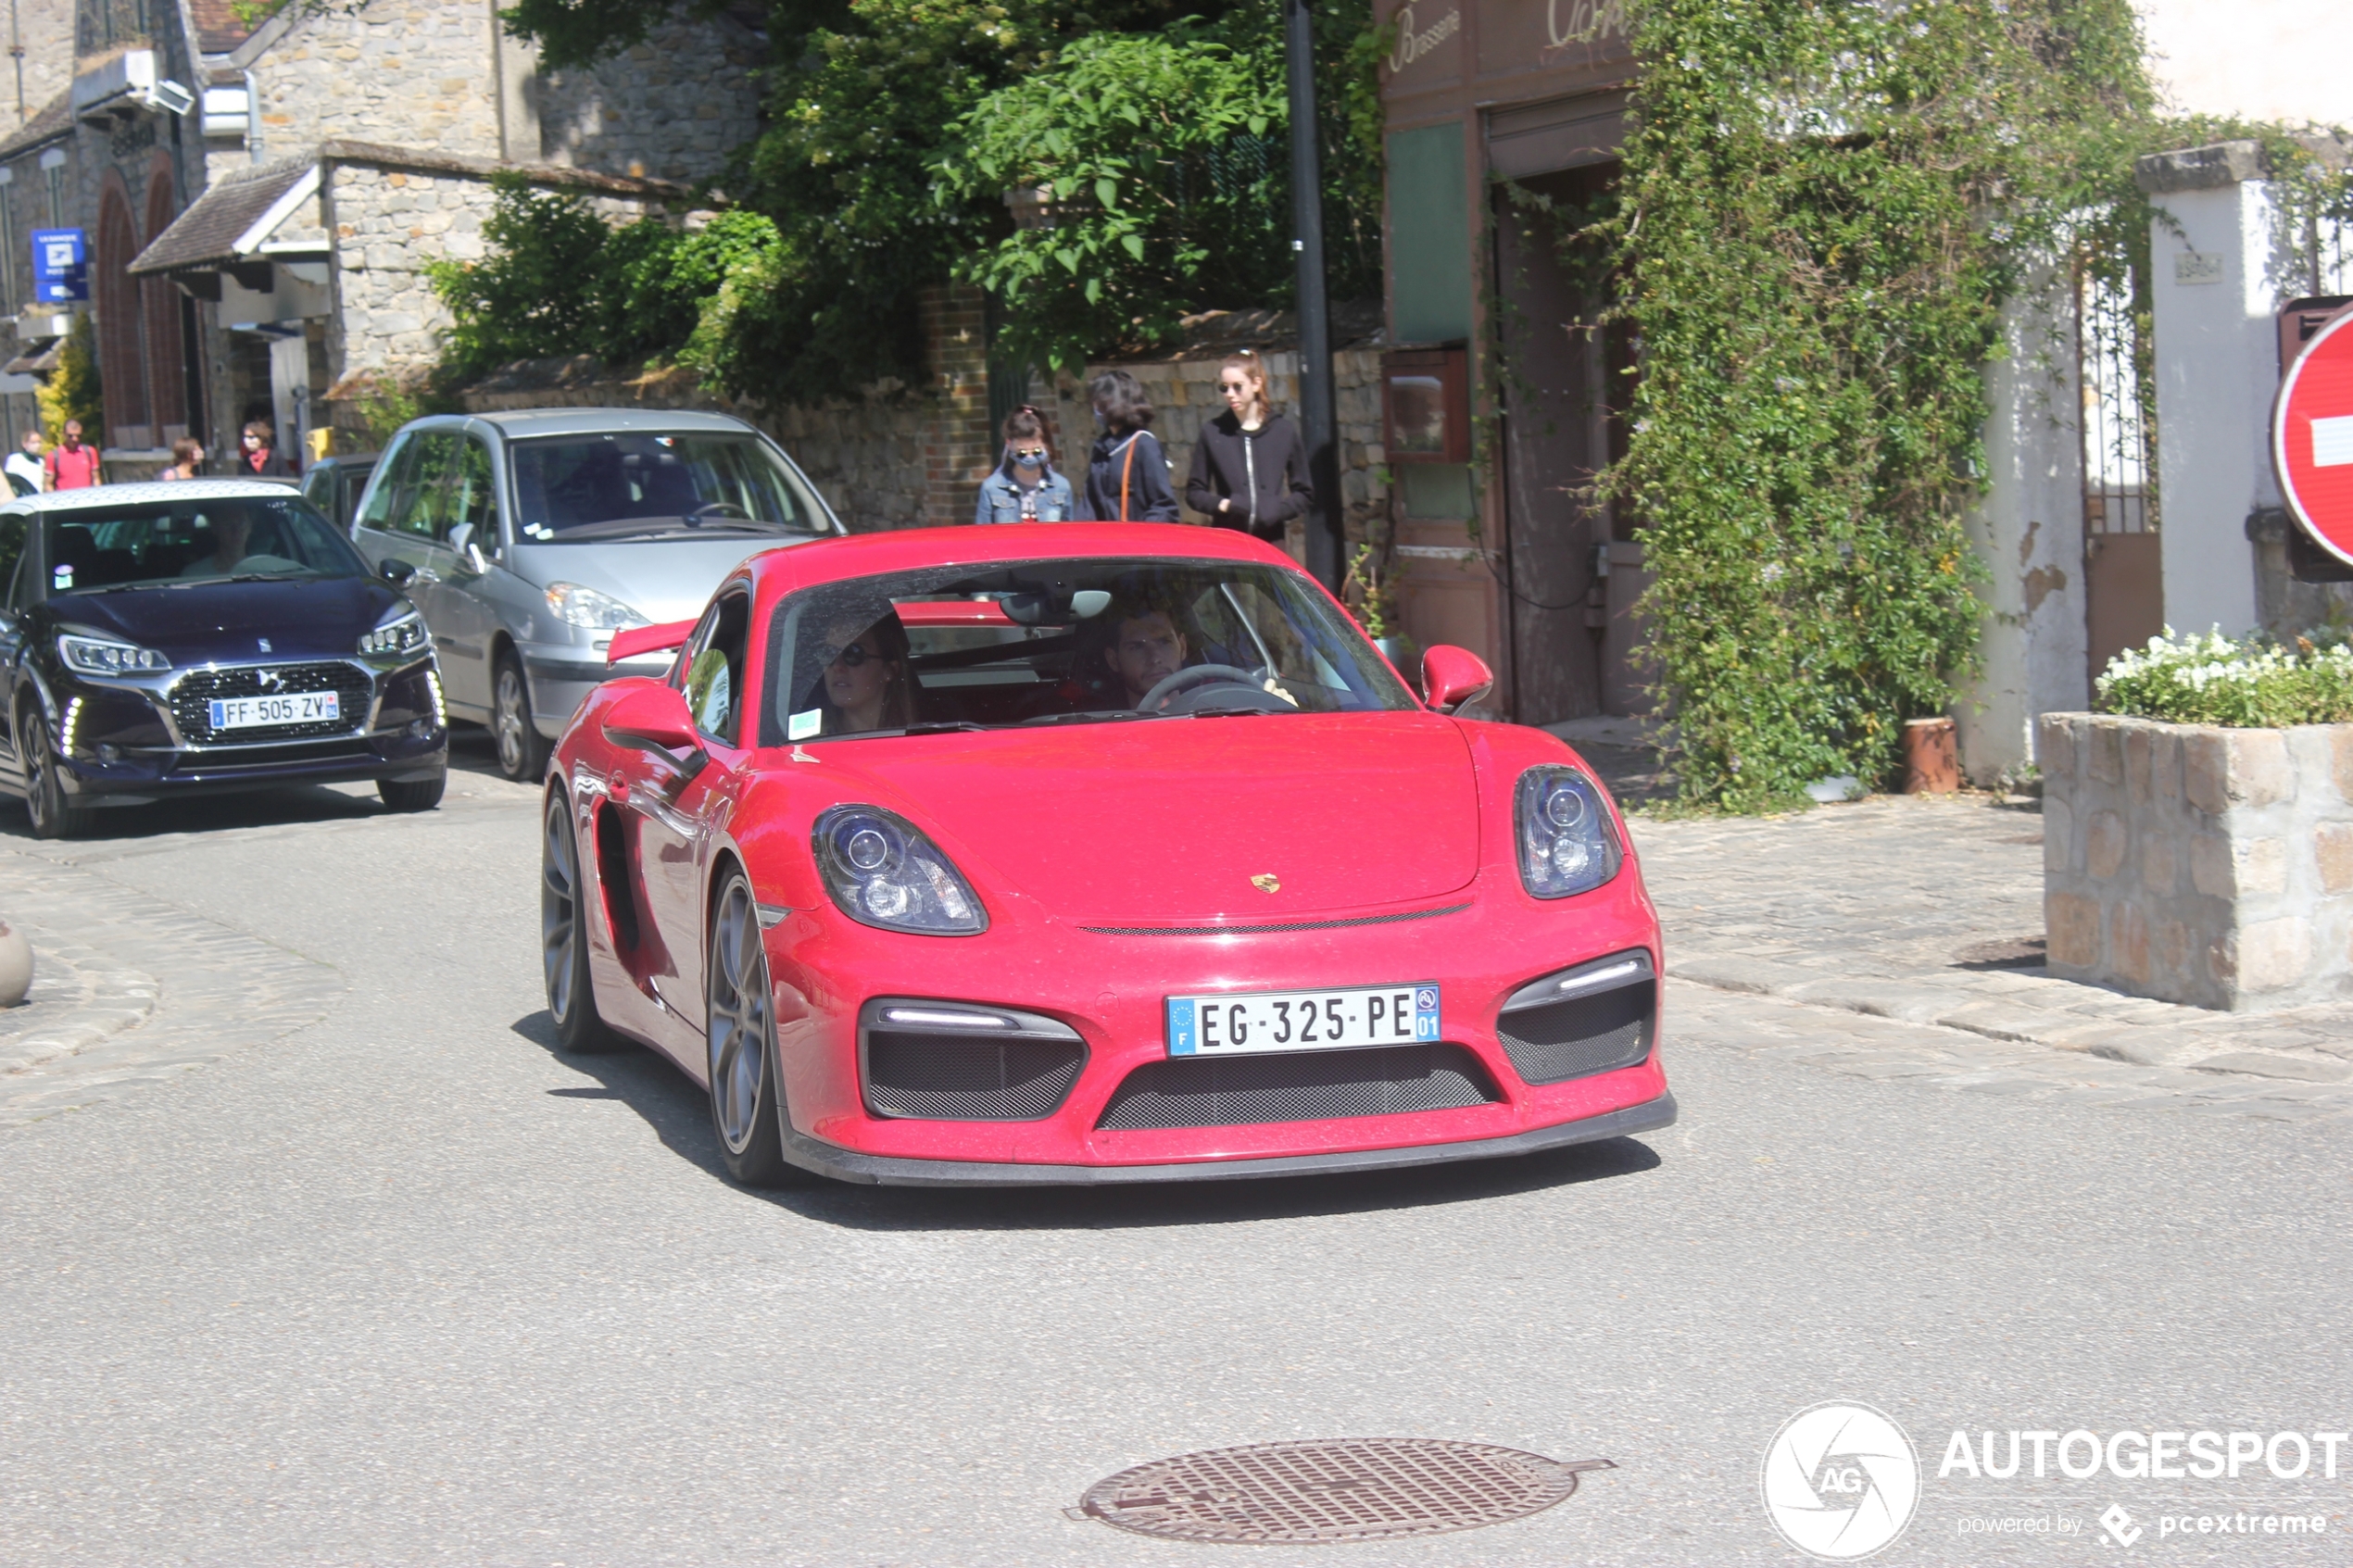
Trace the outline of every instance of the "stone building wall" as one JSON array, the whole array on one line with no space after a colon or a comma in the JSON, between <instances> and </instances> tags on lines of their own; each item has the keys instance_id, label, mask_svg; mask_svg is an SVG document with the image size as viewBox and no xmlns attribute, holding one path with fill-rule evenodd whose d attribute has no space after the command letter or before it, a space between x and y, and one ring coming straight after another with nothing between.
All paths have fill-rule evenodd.
<instances>
[{"instance_id":1,"label":"stone building wall","mask_svg":"<svg viewBox=\"0 0 2353 1568\"><path fill-rule=\"evenodd\" d=\"M2341 1001L2353 993L2353 724L2267 730L2170 724L2123 717L2076 713L2042 716L2037 746L2045 780L2045 909L2050 972L2171 1001L2233 1010Z\"/></svg>"},{"instance_id":2,"label":"stone building wall","mask_svg":"<svg viewBox=\"0 0 2353 1568\"><path fill-rule=\"evenodd\" d=\"M643 43L587 70L543 72L530 84L540 127L539 157L547 163L690 182L717 176L733 150L754 140L760 128L760 88L755 73L765 53L764 42L731 21L698 22L673 16Z\"/></svg>"},{"instance_id":3,"label":"stone building wall","mask_svg":"<svg viewBox=\"0 0 2353 1568\"><path fill-rule=\"evenodd\" d=\"M303 18L255 58L254 71L268 159L295 155L332 138L368 141L495 159L501 155L497 74L494 65L493 6L449 0L369 0L355 12L333 6Z\"/></svg>"},{"instance_id":4,"label":"stone building wall","mask_svg":"<svg viewBox=\"0 0 2353 1568\"><path fill-rule=\"evenodd\" d=\"M335 306L329 326L328 358L337 382L363 373L396 380L436 364L452 316L432 289L425 266L432 260L474 261L484 256L482 226L495 206L495 191L483 176L389 168L357 162L330 162L322 184L323 220L333 234ZM589 207L612 223L626 222L661 207L660 199L580 193Z\"/></svg>"},{"instance_id":5,"label":"stone building wall","mask_svg":"<svg viewBox=\"0 0 2353 1568\"><path fill-rule=\"evenodd\" d=\"M15 69L0 81L8 94L6 114L0 116L0 124L10 134L69 86L73 72L76 0L13 0L15 19L25 55L8 65L21 69L22 105L16 101L18 76Z\"/></svg>"}]
</instances>

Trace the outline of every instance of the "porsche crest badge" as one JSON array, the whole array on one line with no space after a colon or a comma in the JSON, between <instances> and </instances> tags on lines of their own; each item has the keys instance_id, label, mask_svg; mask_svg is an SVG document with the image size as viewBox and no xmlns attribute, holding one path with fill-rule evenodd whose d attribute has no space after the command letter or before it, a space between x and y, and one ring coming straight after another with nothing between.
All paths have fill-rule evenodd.
<instances>
[{"instance_id":1,"label":"porsche crest badge","mask_svg":"<svg viewBox=\"0 0 2353 1568\"><path fill-rule=\"evenodd\" d=\"M1278 878L1274 873L1261 873L1252 876L1249 879L1253 886L1262 892L1271 895L1279 891L1280 885Z\"/></svg>"}]
</instances>

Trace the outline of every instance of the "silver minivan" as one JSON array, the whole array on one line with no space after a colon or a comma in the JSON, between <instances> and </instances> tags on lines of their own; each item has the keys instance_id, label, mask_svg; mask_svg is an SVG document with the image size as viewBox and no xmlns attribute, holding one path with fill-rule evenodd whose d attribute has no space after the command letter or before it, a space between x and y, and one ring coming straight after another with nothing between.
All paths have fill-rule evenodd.
<instances>
[{"instance_id":1,"label":"silver minivan","mask_svg":"<svg viewBox=\"0 0 2353 1568\"><path fill-rule=\"evenodd\" d=\"M607 670L603 653L616 630L695 618L733 567L761 550L846 532L784 450L744 420L712 413L565 408L418 419L403 427L371 472L351 529L361 553L420 607L435 641L450 717L488 724L506 776L535 782L544 772L549 744L593 685L613 674L662 672L668 654Z\"/></svg>"}]
</instances>

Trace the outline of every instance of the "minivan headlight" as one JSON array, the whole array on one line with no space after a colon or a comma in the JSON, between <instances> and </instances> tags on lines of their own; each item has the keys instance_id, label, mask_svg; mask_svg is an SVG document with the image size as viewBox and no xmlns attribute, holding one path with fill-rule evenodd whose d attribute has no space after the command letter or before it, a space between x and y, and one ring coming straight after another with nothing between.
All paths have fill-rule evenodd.
<instances>
[{"instance_id":1,"label":"minivan headlight","mask_svg":"<svg viewBox=\"0 0 2353 1568\"><path fill-rule=\"evenodd\" d=\"M1614 879L1623 860L1623 850L1599 784L1577 768L1554 765L1529 769L1518 781L1515 811L1518 863L1524 885L1531 897L1555 898L1591 891Z\"/></svg>"},{"instance_id":2,"label":"minivan headlight","mask_svg":"<svg viewBox=\"0 0 2353 1568\"><path fill-rule=\"evenodd\" d=\"M944 854L923 833L898 814L871 806L849 805L831 808L819 816L812 828L812 849L831 897L844 914L872 927L926 935L972 935L987 930L987 916L970 885Z\"/></svg>"},{"instance_id":3,"label":"minivan headlight","mask_svg":"<svg viewBox=\"0 0 2353 1568\"><path fill-rule=\"evenodd\" d=\"M544 596L550 610L562 623L596 630L612 631L651 623L648 619L626 603L585 586L558 581L547 585Z\"/></svg>"},{"instance_id":4,"label":"minivan headlight","mask_svg":"<svg viewBox=\"0 0 2353 1568\"><path fill-rule=\"evenodd\" d=\"M115 677L171 669L170 661L158 651L119 641L66 633L57 638L58 656L69 668L80 673L104 677Z\"/></svg>"},{"instance_id":5,"label":"minivan headlight","mask_svg":"<svg viewBox=\"0 0 2353 1568\"><path fill-rule=\"evenodd\" d=\"M430 644L430 635L421 615L411 608L379 625L359 640L359 652L368 655L398 655L421 650Z\"/></svg>"}]
</instances>

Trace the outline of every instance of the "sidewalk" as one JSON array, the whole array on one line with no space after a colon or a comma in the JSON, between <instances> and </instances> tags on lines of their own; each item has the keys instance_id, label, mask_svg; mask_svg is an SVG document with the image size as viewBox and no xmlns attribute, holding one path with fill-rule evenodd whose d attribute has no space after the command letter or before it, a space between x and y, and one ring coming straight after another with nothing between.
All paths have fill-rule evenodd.
<instances>
[{"instance_id":1,"label":"sidewalk","mask_svg":"<svg viewBox=\"0 0 2353 1568\"><path fill-rule=\"evenodd\" d=\"M1881 797L1778 819L1632 820L1632 834L1664 924L1668 976L1728 1002L1740 996L1783 1004L1768 1011L1798 1051L1806 1038L1838 1051L1899 1049L1909 1057L1880 1062L1872 1076L1907 1075L1931 1057L1950 1071L2120 1093L2183 1094L2211 1102L2249 1099L2310 1115L2353 1113L2353 1006L2228 1014L2148 1000L2049 976L2043 967L2041 818L2037 809L1969 797ZM1886 1021L1855 1030L1838 1019Z\"/></svg>"}]
</instances>

